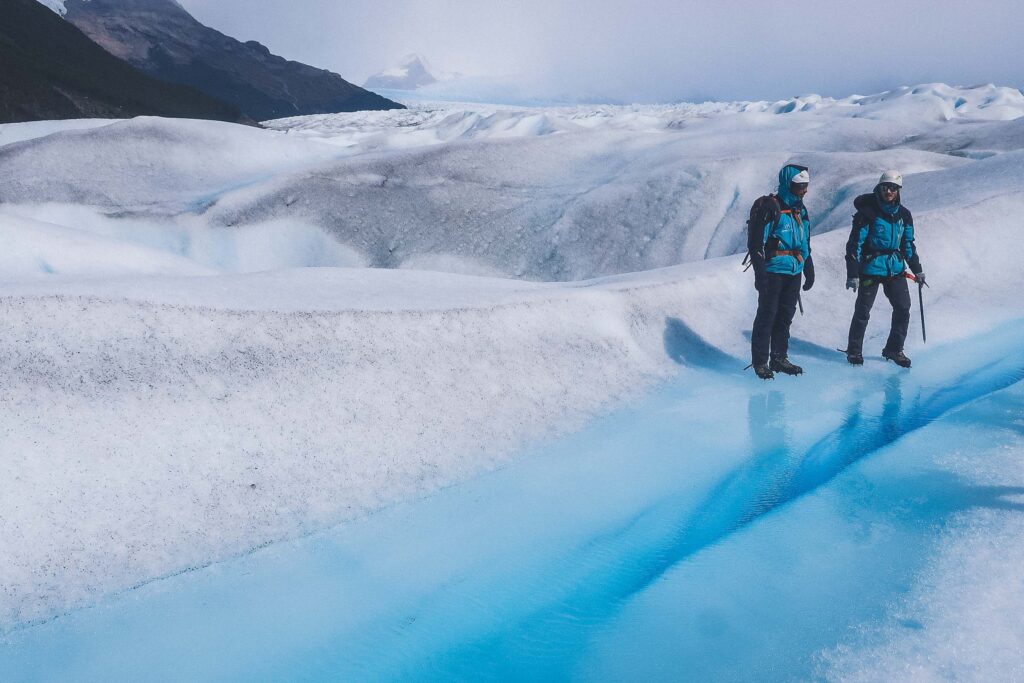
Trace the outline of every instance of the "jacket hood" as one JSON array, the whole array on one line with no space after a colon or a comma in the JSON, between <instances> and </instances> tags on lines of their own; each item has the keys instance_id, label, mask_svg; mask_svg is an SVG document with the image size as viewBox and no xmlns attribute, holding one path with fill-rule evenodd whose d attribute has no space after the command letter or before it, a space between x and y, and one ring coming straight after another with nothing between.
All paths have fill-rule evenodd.
<instances>
[{"instance_id":1,"label":"jacket hood","mask_svg":"<svg viewBox=\"0 0 1024 683\"><path fill-rule=\"evenodd\" d=\"M789 187L793 178L802 171L807 170L807 167L801 166L794 164L787 164L780 169L778 178L779 182L778 189L778 196L787 206L796 207L802 206L802 200L791 193Z\"/></svg>"}]
</instances>

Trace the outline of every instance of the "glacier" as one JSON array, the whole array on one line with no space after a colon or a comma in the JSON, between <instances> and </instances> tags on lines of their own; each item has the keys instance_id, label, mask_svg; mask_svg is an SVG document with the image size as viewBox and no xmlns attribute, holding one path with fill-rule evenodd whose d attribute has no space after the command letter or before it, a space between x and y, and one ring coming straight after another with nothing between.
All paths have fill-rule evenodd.
<instances>
[{"instance_id":1,"label":"glacier","mask_svg":"<svg viewBox=\"0 0 1024 683\"><path fill-rule=\"evenodd\" d=\"M267 121L268 131L208 122L157 119L0 125L0 325L4 495L0 506L0 673L5 680L336 678L807 679L1012 678L1021 671L1020 513L1022 272L1013 249L1024 199L1024 95L1015 89L927 84L872 96L667 106L521 107L435 103L406 110ZM852 310L842 258L852 199L889 166L902 168L926 271L929 343L920 344L916 310L908 347L915 368L905 373L874 358L852 370L839 353ZM790 159L811 166L816 281L794 326L792 355L808 374L763 385L744 372L755 294L739 263L746 209ZM869 329L866 351L882 346L884 304Z\"/></svg>"}]
</instances>

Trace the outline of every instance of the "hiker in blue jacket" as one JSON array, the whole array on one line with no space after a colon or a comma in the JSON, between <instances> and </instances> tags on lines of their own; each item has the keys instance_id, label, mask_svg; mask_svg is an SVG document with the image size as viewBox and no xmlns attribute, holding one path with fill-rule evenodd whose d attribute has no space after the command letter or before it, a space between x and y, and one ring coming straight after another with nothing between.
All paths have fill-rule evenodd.
<instances>
[{"instance_id":1,"label":"hiker in blue jacket","mask_svg":"<svg viewBox=\"0 0 1024 683\"><path fill-rule=\"evenodd\" d=\"M803 368L790 362L787 356L791 324L797 307L801 283L804 278L803 291L813 287L814 273L810 247L810 222L803 200L809 185L808 168L788 163L779 172L778 194L765 198L766 210L760 219L753 222L748 232L748 248L755 275L755 286L758 292L758 307L753 325L751 343L752 366L758 378L773 379L775 371L798 376Z\"/></svg>"},{"instance_id":2,"label":"hiker in blue jacket","mask_svg":"<svg viewBox=\"0 0 1024 683\"><path fill-rule=\"evenodd\" d=\"M911 300L904 265L909 266L919 284L924 286L925 280L915 242L913 219L909 210L901 204L902 175L897 171L885 171L872 193L859 196L853 201L856 209L850 236L846 246L847 288L858 292L846 350L848 362L855 365L863 364L863 341L871 310L880 284L893 309L890 333L882 353L883 357L909 369L911 362L903 351L909 325Z\"/></svg>"}]
</instances>

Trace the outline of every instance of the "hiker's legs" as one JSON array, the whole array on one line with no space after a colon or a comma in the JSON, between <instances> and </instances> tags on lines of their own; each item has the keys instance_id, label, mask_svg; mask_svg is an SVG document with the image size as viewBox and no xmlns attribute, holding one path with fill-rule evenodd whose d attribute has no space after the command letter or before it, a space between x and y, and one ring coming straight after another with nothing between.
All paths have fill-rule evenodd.
<instances>
[{"instance_id":1,"label":"hiker's legs","mask_svg":"<svg viewBox=\"0 0 1024 683\"><path fill-rule=\"evenodd\" d=\"M907 279L901 275L885 282L883 286L884 292L893 308L890 333L884 350L894 352L903 350L909 327L911 301Z\"/></svg>"},{"instance_id":2,"label":"hiker's legs","mask_svg":"<svg viewBox=\"0 0 1024 683\"><path fill-rule=\"evenodd\" d=\"M779 306L779 302L782 286L782 276L774 273L766 273L763 286L758 293L758 306L756 316L753 323L751 341L751 357L753 365L764 365L768 363L772 331Z\"/></svg>"},{"instance_id":3,"label":"hiker's legs","mask_svg":"<svg viewBox=\"0 0 1024 683\"><path fill-rule=\"evenodd\" d=\"M770 357L775 358L783 358L787 356L791 324L797 308L797 302L800 292L801 274L779 276L782 281L778 303L778 308L772 329Z\"/></svg>"},{"instance_id":4,"label":"hiker's legs","mask_svg":"<svg viewBox=\"0 0 1024 683\"><path fill-rule=\"evenodd\" d=\"M857 294L854 313L850 325L847 349L847 354L862 354L864 336L870 317L870 312L876 297L878 288L877 281L870 284L861 286Z\"/></svg>"}]
</instances>

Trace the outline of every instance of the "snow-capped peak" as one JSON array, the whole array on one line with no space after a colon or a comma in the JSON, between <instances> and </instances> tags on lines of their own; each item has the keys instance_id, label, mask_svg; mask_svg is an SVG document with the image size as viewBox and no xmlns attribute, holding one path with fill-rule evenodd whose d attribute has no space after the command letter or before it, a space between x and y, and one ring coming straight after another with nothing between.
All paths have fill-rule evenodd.
<instances>
[{"instance_id":1,"label":"snow-capped peak","mask_svg":"<svg viewBox=\"0 0 1024 683\"><path fill-rule=\"evenodd\" d=\"M61 16L65 15L67 11L64 4L65 0L37 0L43 5Z\"/></svg>"},{"instance_id":2,"label":"snow-capped peak","mask_svg":"<svg viewBox=\"0 0 1024 683\"><path fill-rule=\"evenodd\" d=\"M397 64L382 71L368 78L364 87L382 89L413 90L434 83L439 80L424 57L414 52L403 57Z\"/></svg>"},{"instance_id":3,"label":"snow-capped peak","mask_svg":"<svg viewBox=\"0 0 1024 683\"><path fill-rule=\"evenodd\" d=\"M37 0L42 4L62 17L66 15L67 11L65 4L66 0ZM170 2L181 9L185 9L178 0L170 0Z\"/></svg>"}]
</instances>

